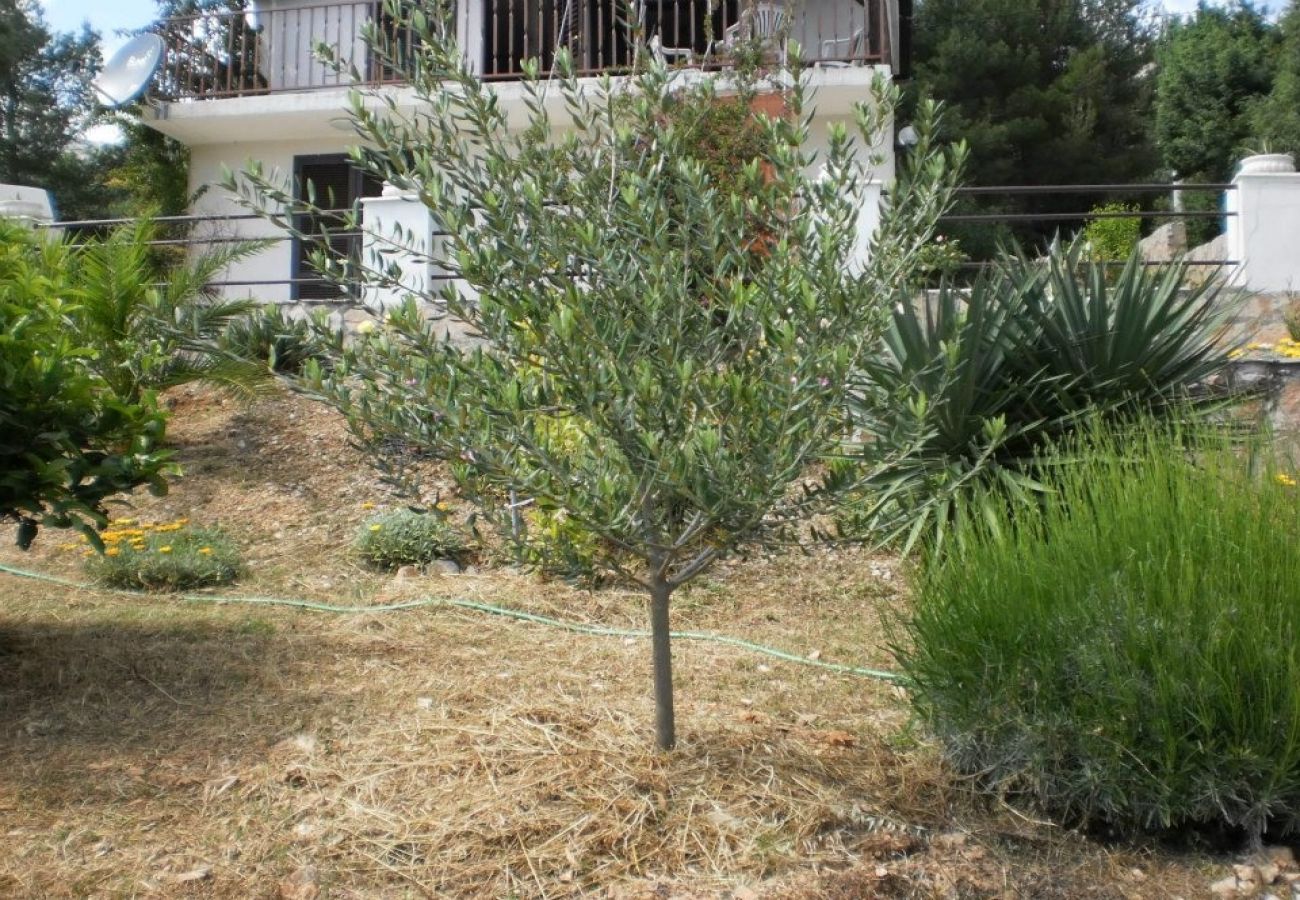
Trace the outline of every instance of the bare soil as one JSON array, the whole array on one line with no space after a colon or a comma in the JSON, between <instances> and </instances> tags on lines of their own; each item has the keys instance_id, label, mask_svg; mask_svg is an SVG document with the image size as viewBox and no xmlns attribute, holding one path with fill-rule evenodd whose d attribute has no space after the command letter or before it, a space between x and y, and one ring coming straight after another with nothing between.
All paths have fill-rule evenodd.
<instances>
[{"instance_id":1,"label":"bare soil","mask_svg":"<svg viewBox=\"0 0 1300 900\"><path fill-rule=\"evenodd\" d=\"M340 615L278 606L206 603L59 586L0 574L0 897L278 897L287 899L388 897L849 898L1194 898L1230 871L1231 859L1169 852L1153 846L1102 845L983 796L945 766L895 686L708 643L679 642L675 650L681 746L669 755L652 752L649 643L631 638L593 637L447 607ZM290 597L361 606L418 597L463 597L588 623L644 628L643 598L619 588L585 592L481 562L477 574L400 579L363 569L348 552L352 535L370 508L394 504L331 412L285 394L242 407L196 388L173 393L172 441L186 472L166 498L136 497L128 514L160 522L180 517L229 529L245 550L250 575L223 595ZM698 581L676 602L675 627L738 636L829 661L890 668L883 623L906 603L904 567L893 558L840 551L734 561ZM32 552L18 552L6 528L0 562L82 580L81 557L59 533L43 532ZM455 498L431 466L431 488Z\"/></svg>"}]
</instances>

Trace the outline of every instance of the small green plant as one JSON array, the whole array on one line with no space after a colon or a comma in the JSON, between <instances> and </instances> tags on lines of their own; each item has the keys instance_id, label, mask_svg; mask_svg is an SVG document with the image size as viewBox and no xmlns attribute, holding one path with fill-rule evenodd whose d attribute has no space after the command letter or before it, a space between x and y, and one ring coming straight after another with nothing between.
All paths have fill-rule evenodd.
<instances>
[{"instance_id":1,"label":"small green plant","mask_svg":"<svg viewBox=\"0 0 1300 900\"><path fill-rule=\"evenodd\" d=\"M458 559L466 553L467 545L464 536L438 512L422 512L407 508L400 508L371 516L360 526L355 541L355 549L366 563L377 568L389 569L408 564L425 564L438 559Z\"/></svg>"},{"instance_id":2,"label":"small green plant","mask_svg":"<svg viewBox=\"0 0 1300 900\"><path fill-rule=\"evenodd\" d=\"M1136 251L1141 235L1141 219L1135 216L1131 217L1119 214L1139 212L1137 208L1123 203L1108 203L1095 208L1091 211L1104 217L1089 220L1083 230L1083 238L1089 249L1089 258L1095 262L1110 263L1126 261Z\"/></svg>"},{"instance_id":3,"label":"small green plant","mask_svg":"<svg viewBox=\"0 0 1300 900\"><path fill-rule=\"evenodd\" d=\"M1288 294L1288 299L1283 311L1283 319L1290 339L1294 342L1300 342L1300 297L1293 294Z\"/></svg>"},{"instance_id":4,"label":"small green plant","mask_svg":"<svg viewBox=\"0 0 1300 900\"><path fill-rule=\"evenodd\" d=\"M1072 824L1098 825L1122 833L1176 829L1235 830L1257 843L1267 829L1279 835L1300 831L1300 556L1300 502L1295 475L1234 447L1222 433L1147 423L1091 430L1041 460L1040 476L1052 491L1041 506L991 507L986 517L962 520L962 538L920 567L914 611L896 641L898 658L912 681L911 697L958 767L994 790L1018 797Z\"/></svg>"},{"instance_id":5,"label":"small green plant","mask_svg":"<svg viewBox=\"0 0 1300 900\"><path fill-rule=\"evenodd\" d=\"M300 374L310 360L325 361L330 347L325 337L326 329L307 320L287 317L279 306L272 305L232 321L225 329L219 341L219 346L236 357L266 366L272 371L281 374Z\"/></svg>"},{"instance_id":6,"label":"small green plant","mask_svg":"<svg viewBox=\"0 0 1300 900\"><path fill-rule=\"evenodd\" d=\"M939 234L921 248L916 268L917 279L923 286L932 286L955 276L969 259L962 247L959 239Z\"/></svg>"},{"instance_id":7,"label":"small green plant","mask_svg":"<svg viewBox=\"0 0 1300 900\"><path fill-rule=\"evenodd\" d=\"M225 533L218 527L190 527L186 519L158 525L136 523L132 520L116 520L100 537L105 545L102 552L88 551L87 563L90 573L100 582L113 587L148 590L173 591L231 583L241 574L243 566L239 550Z\"/></svg>"}]
</instances>

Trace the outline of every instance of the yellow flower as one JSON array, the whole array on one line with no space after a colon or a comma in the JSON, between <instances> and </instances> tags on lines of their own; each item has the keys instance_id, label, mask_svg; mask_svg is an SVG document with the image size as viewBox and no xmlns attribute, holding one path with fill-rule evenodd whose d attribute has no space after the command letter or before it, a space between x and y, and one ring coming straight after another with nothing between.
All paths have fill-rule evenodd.
<instances>
[{"instance_id":1,"label":"yellow flower","mask_svg":"<svg viewBox=\"0 0 1300 900\"><path fill-rule=\"evenodd\" d=\"M169 545L165 545L158 548L159 552L164 554L171 553L173 548Z\"/></svg>"},{"instance_id":2,"label":"yellow flower","mask_svg":"<svg viewBox=\"0 0 1300 900\"><path fill-rule=\"evenodd\" d=\"M368 501L361 504L361 508L364 510L371 510L376 508L376 503Z\"/></svg>"},{"instance_id":3,"label":"yellow flower","mask_svg":"<svg viewBox=\"0 0 1300 900\"><path fill-rule=\"evenodd\" d=\"M67 551L74 550L78 548L79 544L75 543L64 543L59 545L59 549L62 551Z\"/></svg>"},{"instance_id":4,"label":"yellow flower","mask_svg":"<svg viewBox=\"0 0 1300 900\"><path fill-rule=\"evenodd\" d=\"M209 547L206 546L199 549L197 552L203 555L210 555L214 551Z\"/></svg>"},{"instance_id":5,"label":"yellow flower","mask_svg":"<svg viewBox=\"0 0 1300 900\"><path fill-rule=\"evenodd\" d=\"M1285 473L1278 473L1275 478L1276 483L1286 487L1295 487L1297 484L1297 480L1293 477Z\"/></svg>"},{"instance_id":6,"label":"yellow flower","mask_svg":"<svg viewBox=\"0 0 1300 900\"><path fill-rule=\"evenodd\" d=\"M145 549L146 545L144 542L132 542L131 545L132 549L137 550L141 550Z\"/></svg>"},{"instance_id":7,"label":"yellow flower","mask_svg":"<svg viewBox=\"0 0 1300 900\"><path fill-rule=\"evenodd\" d=\"M382 530L382 524L373 524L368 527L370 532L374 533L378 532Z\"/></svg>"},{"instance_id":8,"label":"yellow flower","mask_svg":"<svg viewBox=\"0 0 1300 900\"><path fill-rule=\"evenodd\" d=\"M114 547L108 547L105 551L105 555L111 557L118 556L120 552L118 548Z\"/></svg>"},{"instance_id":9,"label":"yellow flower","mask_svg":"<svg viewBox=\"0 0 1300 900\"><path fill-rule=\"evenodd\" d=\"M127 518L121 518L110 521L110 526L130 526L136 524L137 519Z\"/></svg>"},{"instance_id":10,"label":"yellow flower","mask_svg":"<svg viewBox=\"0 0 1300 900\"><path fill-rule=\"evenodd\" d=\"M439 501L435 504L435 508L439 510L446 510L449 508L447 503L444 501Z\"/></svg>"}]
</instances>

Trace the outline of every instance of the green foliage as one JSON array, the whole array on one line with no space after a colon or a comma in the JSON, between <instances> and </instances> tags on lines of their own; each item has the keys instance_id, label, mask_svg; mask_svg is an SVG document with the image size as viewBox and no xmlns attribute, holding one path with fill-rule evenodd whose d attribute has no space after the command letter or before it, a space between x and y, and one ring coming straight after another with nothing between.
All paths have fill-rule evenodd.
<instances>
[{"instance_id":1,"label":"green foliage","mask_svg":"<svg viewBox=\"0 0 1300 900\"><path fill-rule=\"evenodd\" d=\"M1030 802L1068 822L1102 825L1123 833L1186 828L1237 829L1257 843L1267 828L1279 835L1300 830L1300 619L1300 510L1293 476L1273 469L1254 477L1248 457L1216 436L1148 424L1093 431L1042 460L1053 494L1042 507L994 508L986 519L967 520L957 549L921 567L914 609L896 653L911 680L911 698L959 768L992 789Z\"/></svg>"},{"instance_id":2,"label":"green foliage","mask_svg":"<svg viewBox=\"0 0 1300 900\"><path fill-rule=\"evenodd\" d=\"M871 487L896 493L898 504L847 522L852 531L890 527L910 545L924 536L939 544L965 507L1029 501L1042 491L1032 469L1036 452L1074 431L1082 417L1112 418L1142 411L1181 413L1218 399L1196 389L1228 360L1233 345L1220 340L1224 309L1217 288L1208 284L1187 288L1182 265L1151 271L1134 255L1118 274L1083 256L1082 242L1068 247L1055 246L1044 262L1013 255L976 279L968 293L946 284L930 302L900 295L880 350L864 367L864 385L854 404L868 457L907 452L907 464L882 472Z\"/></svg>"},{"instance_id":3,"label":"green foliage","mask_svg":"<svg viewBox=\"0 0 1300 900\"><path fill-rule=\"evenodd\" d=\"M270 305L230 322L225 328L219 340L219 346L233 356L267 366L272 371L282 374L300 374L311 360L327 362L331 345L324 337L325 329L323 324L287 317L280 306Z\"/></svg>"},{"instance_id":4,"label":"green foliage","mask_svg":"<svg viewBox=\"0 0 1300 900\"><path fill-rule=\"evenodd\" d=\"M1141 234L1141 218L1115 215L1138 211L1136 207L1121 203L1109 203L1094 208L1091 212L1105 214L1107 217L1091 219L1084 228L1083 240L1087 247L1090 258L1098 262L1111 262L1127 260L1137 252Z\"/></svg>"},{"instance_id":5,"label":"green foliage","mask_svg":"<svg viewBox=\"0 0 1300 900\"><path fill-rule=\"evenodd\" d=\"M1174 21L1162 41L1157 55L1159 70L1155 104L1155 137L1164 166L1187 181L1218 182L1229 180L1244 144L1251 138L1250 115L1253 104L1269 92L1273 81L1276 35L1261 12L1250 3L1241 1L1222 8L1202 4L1190 19Z\"/></svg>"},{"instance_id":6,"label":"green foliage","mask_svg":"<svg viewBox=\"0 0 1300 900\"><path fill-rule=\"evenodd\" d=\"M0 182L41 187L51 191L65 219L95 212L103 195L93 177L94 162L78 153L73 143L79 132L92 121L96 104L88 83L100 66L97 34L86 28L79 35L51 33L44 20L40 5L30 0L6 0L0 4L0 136Z\"/></svg>"},{"instance_id":7,"label":"green foliage","mask_svg":"<svg viewBox=\"0 0 1300 900\"><path fill-rule=\"evenodd\" d=\"M852 256L867 174L846 127L836 126L815 155L826 177L814 180L801 72L784 95L790 116L766 119L764 159L738 163L732 190L713 188L693 133L665 113L680 103L715 103L717 94L708 78L681 86L679 75L654 61L616 89L609 78L582 84L568 55L559 52L553 81L532 61L521 87L528 122L512 126L490 87L480 81L437 23L401 3L386 8L418 34L423 50L413 70L397 50L376 54L410 79L420 112L415 117L355 95L351 111L361 147L355 157L367 171L401 188L415 188L448 234L449 254L468 291L449 285L439 299L485 341L468 347L443 340L444 329L409 305L367 340L354 342L315 389L369 439L391 436L451 462L464 494L509 536L518 502L557 512L595 541L599 568L642 584L651 597L659 745L673 746L669 614L671 593L740 544L791 531L796 523L831 506L850 480L848 464L830 462L842 438L848 377L875 347L895 284L907 277L951 191L954 167L932 143L928 113L918 123L922 139L891 196L868 266L854 267ZM895 89L878 78L868 101L857 106L854 123L864 148L875 147L895 105ZM274 209L293 196L289 189L252 170L237 185L259 209ZM575 424L588 443L574 448L538 434L540 416Z\"/></svg>"},{"instance_id":8,"label":"green foliage","mask_svg":"<svg viewBox=\"0 0 1300 900\"><path fill-rule=\"evenodd\" d=\"M367 564L382 569L393 569L406 564L426 564L439 559L461 559L468 549L464 535L448 522L445 515L436 511L419 511L407 508L401 508L371 516L359 527L354 543L355 550Z\"/></svg>"},{"instance_id":9,"label":"green foliage","mask_svg":"<svg viewBox=\"0 0 1300 900\"><path fill-rule=\"evenodd\" d=\"M121 197L114 211L118 216L129 217L154 215L177 216L188 214L190 205L189 174L190 150L185 145L128 115L117 115L114 121L124 133L123 143L107 167L105 183Z\"/></svg>"},{"instance_id":10,"label":"green foliage","mask_svg":"<svg viewBox=\"0 0 1300 900\"><path fill-rule=\"evenodd\" d=\"M916 270L918 283L927 286L933 286L945 280L954 278L969 258L962 248L960 240L939 234L923 247L918 255Z\"/></svg>"},{"instance_id":11,"label":"green foliage","mask_svg":"<svg viewBox=\"0 0 1300 900\"><path fill-rule=\"evenodd\" d=\"M973 185L1123 183L1149 177L1156 164L1149 128L1153 27L1141 0L1069 3L1058 0L924 0L916 5L915 21L916 84L921 92L945 103L945 130L971 146L968 180ZM1042 194L963 197L956 212L1079 212L1076 196ZM951 227L968 254L978 259L992 258L1004 233L984 223ZM1011 230L1023 240L1047 243L1054 225L1017 225Z\"/></svg>"},{"instance_id":12,"label":"green foliage","mask_svg":"<svg viewBox=\"0 0 1300 900\"><path fill-rule=\"evenodd\" d=\"M81 345L70 325L82 314L70 274L70 251L65 245L41 239L24 230L4 226L0 228L0 517L20 520L19 545L29 546L39 525L76 528L89 535L105 521L104 502L145 483L161 493L167 454L159 449L164 435L164 419L149 394L128 401L117 396L86 362L90 351Z\"/></svg>"},{"instance_id":13,"label":"green foliage","mask_svg":"<svg viewBox=\"0 0 1300 900\"><path fill-rule=\"evenodd\" d=\"M183 522L154 528L142 529L117 528L102 535L106 548L100 553L94 553L87 561L87 569L98 582L114 587L130 589L174 591L227 584L237 579L244 569L240 550L221 529L216 527L191 527Z\"/></svg>"},{"instance_id":14,"label":"green foliage","mask_svg":"<svg viewBox=\"0 0 1300 900\"><path fill-rule=\"evenodd\" d=\"M1289 152L1300 156L1300 3L1292 0L1280 22L1281 42L1277 58L1275 76L1270 93L1254 107L1252 117L1252 137L1272 143L1278 152Z\"/></svg>"},{"instance_id":15,"label":"green foliage","mask_svg":"<svg viewBox=\"0 0 1300 900\"><path fill-rule=\"evenodd\" d=\"M1290 294L1288 301L1283 310L1283 320L1289 336L1293 342L1300 342L1300 299Z\"/></svg>"},{"instance_id":16,"label":"green foliage","mask_svg":"<svg viewBox=\"0 0 1300 900\"><path fill-rule=\"evenodd\" d=\"M218 298L208 286L227 266L260 250L260 243L226 243L167 267L162 265L150 244L156 237L156 226L146 218L114 230L106 238L86 238L68 258L70 290L79 310L69 323L74 339L91 351L85 363L125 402L134 402L146 392L201 380L247 395L266 383L266 367L222 352L217 344L225 328L258 307L252 300L231 301Z\"/></svg>"}]
</instances>

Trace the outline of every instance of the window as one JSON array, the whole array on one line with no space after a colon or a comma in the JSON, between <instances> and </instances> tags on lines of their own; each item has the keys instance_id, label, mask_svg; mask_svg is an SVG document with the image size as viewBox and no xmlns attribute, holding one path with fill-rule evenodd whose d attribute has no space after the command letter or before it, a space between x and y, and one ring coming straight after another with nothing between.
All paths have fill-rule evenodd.
<instances>
[{"instance_id":1,"label":"window","mask_svg":"<svg viewBox=\"0 0 1300 900\"><path fill-rule=\"evenodd\" d=\"M296 199L315 206L324 212L302 213L295 217L296 228L304 236L295 239L293 247L293 299L298 300L330 300L354 296L358 292L325 279L311 261L313 252L322 249L332 258L356 268L362 261L362 240L360 232L344 230L345 214L361 198L381 195L382 181L354 167L345 155L335 155L295 157L295 181Z\"/></svg>"}]
</instances>

